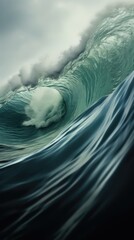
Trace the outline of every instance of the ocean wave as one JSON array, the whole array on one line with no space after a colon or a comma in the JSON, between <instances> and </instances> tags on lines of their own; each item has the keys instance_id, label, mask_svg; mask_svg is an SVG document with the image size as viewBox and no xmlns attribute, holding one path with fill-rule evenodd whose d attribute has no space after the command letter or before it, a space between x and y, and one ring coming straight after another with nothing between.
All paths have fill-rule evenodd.
<instances>
[{"instance_id":1,"label":"ocean wave","mask_svg":"<svg viewBox=\"0 0 134 240\"><path fill-rule=\"evenodd\" d=\"M75 120L60 136L55 142L37 153L23 159L23 161L14 161L4 165L0 173L0 186L1 224L1 233L2 239L25 239L29 238L36 239L38 232L46 239L84 239L84 229L82 222L86 220L89 224L86 233L90 235L95 234L90 225L90 221L92 227L92 218L98 218L107 204L110 204L111 200L116 201L116 191L112 190L108 187L112 182L116 175L122 174L121 168L123 164L123 169L128 175L128 171L125 164L131 165L133 161L132 152L134 141L134 110L133 106L134 102L134 73L132 73L114 92L107 97L100 100ZM124 186L122 183L121 187L116 181L116 187L118 187L119 194ZM116 208L115 215L119 213ZM121 177L123 182L123 174Z\"/></svg>"},{"instance_id":2,"label":"ocean wave","mask_svg":"<svg viewBox=\"0 0 134 240\"><path fill-rule=\"evenodd\" d=\"M133 170L134 122L134 50L133 46L134 36L134 6L116 8L100 22L88 40L83 51L77 58L67 63L62 69L57 78L41 76L35 85L30 87L14 85L8 83L1 88L0 129L0 222L1 229L0 234L1 240L24 239L39 239L39 234L46 240L76 239L82 240L106 235L105 227L111 231L111 224L114 224L113 234L122 232L127 233L127 226L126 221L116 226L120 216L126 218L130 224L129 214L133 214L133 202L134 198L132 185L133 179Z\"/></svg>"}]
</instances>

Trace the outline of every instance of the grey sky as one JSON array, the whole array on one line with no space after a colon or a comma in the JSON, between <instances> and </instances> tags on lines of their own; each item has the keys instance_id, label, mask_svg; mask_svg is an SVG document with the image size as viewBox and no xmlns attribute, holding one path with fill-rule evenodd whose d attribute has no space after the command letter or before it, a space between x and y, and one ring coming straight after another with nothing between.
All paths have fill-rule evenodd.
<instances>
[{"instance_id":1,"label":"grey sky","mask_svg":"<svg viewBox=\"0 0 134 240\"><path fill-rule=\"evenodd\" d=\"M101 11L105 6L109 4L109 0L47 0L0 0L0 81L6 80L12 75L18 71L24 65L36 63L41 58L48 59L48 64L51 64L51 61L56 58L59 53L67 49L72 45L78 44L79 40L79 35L82 31L88 27L91 20L95 18L97 12ZM115 0L113 2L117 3L117 1Z\"/></svg>"}]
</instances>

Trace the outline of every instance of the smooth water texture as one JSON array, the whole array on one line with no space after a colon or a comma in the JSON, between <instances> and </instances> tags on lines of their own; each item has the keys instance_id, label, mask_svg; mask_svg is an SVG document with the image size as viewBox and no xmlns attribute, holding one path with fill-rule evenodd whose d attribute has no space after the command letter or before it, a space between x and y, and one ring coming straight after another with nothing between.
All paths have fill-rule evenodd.
<instances>
[{"instance_id":1,"label":"smooth water texture","mask_svg":"<svg viewBox=\"0 0 134 240\"><path fill-rule=\"evenodd\" d=\"M75 239L80 240L97 238L101 236L109 238L108 232L115 237L115 233L131 233L131 222L130 217L134 212L133 175L134 165L133 161L134 151L134 46L134 6L114 8L109 14L102 19L91 33L83 51L76 59L66 64L59 74L58 78L40 77L36 86L19 88L6 86L0 92L1 101L0 116L0 222L1 229L0 234L1 240L30 239L40 239L39 236L46 240L52 240Z\"/></svg>"}]
</instances>

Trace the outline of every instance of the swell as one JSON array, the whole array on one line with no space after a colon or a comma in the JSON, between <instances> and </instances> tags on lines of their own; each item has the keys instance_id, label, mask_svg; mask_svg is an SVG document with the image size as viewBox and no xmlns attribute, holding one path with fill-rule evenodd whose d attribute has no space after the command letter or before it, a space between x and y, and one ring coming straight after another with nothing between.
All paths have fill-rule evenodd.
<instances>
[{"instance_id":1,"label":"swell","mask_svg":"<svg viewBox=\"0 0 134 240\"><path fill-rule=\"evenodd\" d=\"M18 155L25 156L33 151L36 151L47 145L61 132L79 115L100 98L112 92L116 87L127 75L133 71L134 67L134 50L133 46L134 40L134 6L122 7L113 9L109 15L103 18L101 22L97 25L95 30L90 35L83 52L74 60L69 62L62 70L58 79L46 78L42 76L38 81L38 85L33 88L25 88L16 90L8 93L5 97L4 104L0 110L0 120L1 124L0 133L0 144L11 145L11 147L18 144L18 147L23 148L23 150L12 154L12 150L8 156L6 153L1 156L1 160L8 160L17 158ZM66 115L56 123L44 129L38 130L33 127L26 127L22 126L23 122L27 120L28 117L25 111L25 107L29 105L35 90L43 87L47 87L57 89L65 101L66 109Z\"/></svg>"},{"instance_id":2,"label":"swell","mask_svg":"<svg viewBox=\"0 0 134 240\"><path fill-rule=\"evenodd\" d=\"M89 237L96 237L98 230L105 235L105 227L109 227L122 215L128 218L128 214L132 214L134 196L132 184L130 179L133 179L133 156L134 134L134 71L126 80L122 82L114 92L107 97L103 98L97 102L75 120L60 136L55 142L37 153L23 159L23 161L15 161L7 163L1 168L0 175L0 204L1 239L37 239L39 234L45 239L54 239L58 240L62 239L89 239ZM113 218L108 223L103 214L106 210L105 216L112 214ZM119 225L118 233L127 231L126 228L121 229L122 225ZM115 235L117 229L112 230ZM128 192L128 196L123 194ZM98 227L102 226L103 230Z\"/></svg>"},{"instance_id":3,"label":"swell","mask_svg":"<svg viewBox=\"0 0 134 240\"><path fill-rule=\"evenodd\" d=\"M42 76L39 80L37 86L33 88L23 88L13 92L9 92L7 100L5 95L4 103L0 109L0 157L1 161L0 168L0 238L4 240L39 239L39 235L48 240L76 239L81 240L98 238L102 236L109 238L109 232L114 238L122 233L128 235L133 232L127 225L131 225L130 217L134 212L133 176L134 116L134 71L134 52L133 48L134 36L134 7L123 7L113 10L111 14L103 19L91 36L84 50L77 59L68 63L62 70L58 79L46 78ZM38 129L32 126L26 127L21 124L27 119L25 107L29 106L36 90L44 87L56 88L64 99L66 107L66 113L59 121L44 129Z\"/></svg>"}]
</instances>

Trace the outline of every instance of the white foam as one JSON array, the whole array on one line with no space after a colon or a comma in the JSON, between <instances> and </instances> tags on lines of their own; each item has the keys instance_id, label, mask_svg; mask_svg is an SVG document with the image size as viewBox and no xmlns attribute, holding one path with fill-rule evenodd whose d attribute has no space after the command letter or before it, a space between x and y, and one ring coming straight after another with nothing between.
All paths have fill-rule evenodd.
<instances>
[{"instance_id":1,"label":"white foam","mask_svg":"<svg viewBox=\"0 0 134 240\"><path fill-rule=\"evenodd\" d=\"M64 115L65 111L64 101L59 91L53 88L45 87L40 87L34 90L30 104L25 108L25 112L29 120L24 121L23 124L25 126L35 126L36 128L47 127L53 123L59 121L63 115Z\"/></svg>"}]
</instances>

